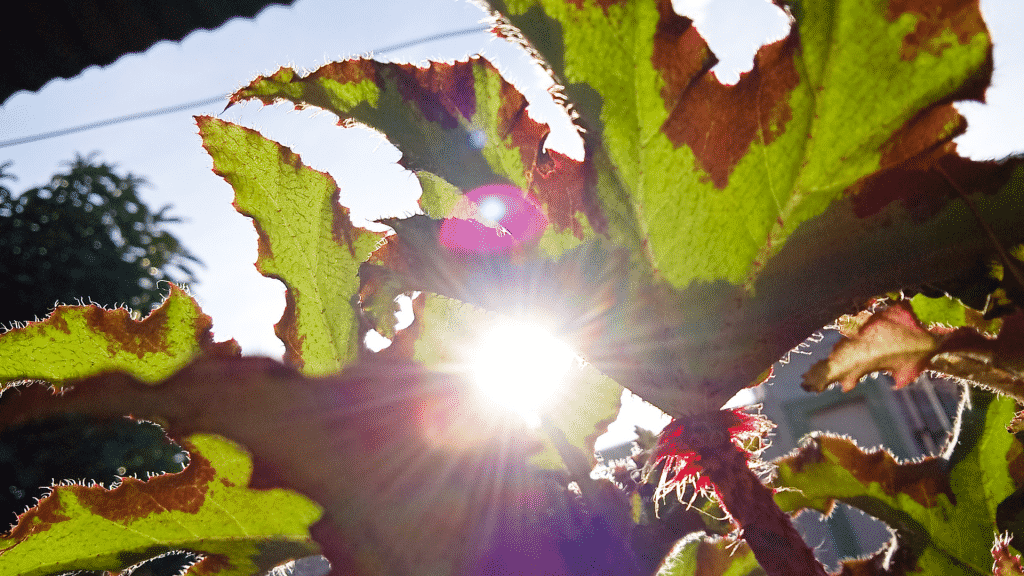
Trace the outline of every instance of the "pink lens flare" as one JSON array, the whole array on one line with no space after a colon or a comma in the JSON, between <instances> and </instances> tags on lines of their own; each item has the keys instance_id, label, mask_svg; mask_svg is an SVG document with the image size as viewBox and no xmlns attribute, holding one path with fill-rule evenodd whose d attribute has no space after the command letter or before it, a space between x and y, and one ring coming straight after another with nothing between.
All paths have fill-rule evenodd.
<instances>
[{"instance_id":1,"label":"pink lens flare","mask_svg":"<svg viewBox=\"0 0 1024 576\"><path fill-rule=\"evenodd\" d=\"M440 243L453 252L483 254L505 251L537 240L549 223L538 204L518 187L502 184L484 185L465 193L464 197L478 207L478 220L446 218L440 229Z\"/></svg>"}]
</instances>

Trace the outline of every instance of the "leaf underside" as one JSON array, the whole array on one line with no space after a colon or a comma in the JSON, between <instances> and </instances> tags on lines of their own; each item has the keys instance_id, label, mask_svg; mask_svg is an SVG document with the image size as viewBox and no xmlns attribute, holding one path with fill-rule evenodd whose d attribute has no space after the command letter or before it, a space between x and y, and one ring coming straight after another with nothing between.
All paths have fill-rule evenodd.
<instances>
[{"instance_id":1,"label":"leaf underside","mask_svg":"<svg viewBox=\"0 0 1024 576\"><path fill-rule=\"evenodd\" d=\"M567 490L563 474L540 471L526 462L535 447L521 423L480 407L462 382L448 374L431 374L412 364L363 362L338 375L313 380L266 358L200 359L158 386L148 386L124 374L95 375L56 398L43 387L30 386L0 406L0 423L6 426L49 415L72 412L108 417L128 413L166 423L171 437L183 438L197 430L211 431L247 446L262 465L261 485L286 486L316 500L324 509L323 519L311 529L322 552L341 573L363 574L478 573L479 567L497 558L516 563L539 554L553 563L563 562L557 541L585 537L559 524L559 518L576 518L588 524L591 515L609 514L601 523L618 562L634 562L623 544L628 534L617 522L629 512L617 497L604 504L582 501ZM276 512L266 516L267 526L285 520ZM226 458L210 458L214 465L225 465ZM161 525L161 519L148 514L147 519ZM521 539L521 535L536 532L536 538ZM422 527L431 526L428 538ZM117 538L106 543L117 547Z\"/></svg>"},{"instance_id":2,"label":"leaf underside","mask_svg":"<svg viewBox=\"0 0 1024 576\"><path fill-rule=\"evenodd\" d=\"M285 315L275 328L286 347L286 366L264 359L237 359L237 346L212 344L210 321L179 288L146 321L92 307L60 307L46 320L0 335L0 381L42 380L69 391L55 398L41 386L24 386L0 401L0 427L63 412L152 418L192 444L192 462L182 474L124 483L117 490L61 485L0 542L0 571L29 575L76 569L120 570L163 551L190 550L207 556L192 574L252 574L294 557L322 551L344 574L474 574L494 570L590 573L596 564L630 574L650 560L637 557L627 502L611 483L588 478L594 436L616 409L622 385L676 417L712 412L820 326L880 295L928 284L954 284L999 257L1004 267L999 331L952 297L941 305L916 298L852 320L845 341L808 376L807 386L819 390L838 380L848 389L870 370L891 370L901 386L925 370L943 371L1021 397L1023 314L1013 311L1014 269L1005 252L1024 240L1024 161L974 162L959 157L951 140L967 126L952 102L982 98L992 67L991 45L976 1L787 2L791 34L758 50L752 70L727 87L709 71L716 60L690 20L675 13L669 0L495 0L494 34L532 49L560 83L551 93L572 113L586 152L581 160L544 148L550 129L530 118L525 98L484 58L421 67L359 59L333 63L303 77L288 68L257 79L231 97L318 107L383 132L421 182L423 215L385 221L396 233L388 237L352 226L334 178L304 166L296 153L248 129L206 116L196 119L215 171L234 188L236 209L253 220L259 236L258 270L287 285ZM958 442L943 456L907 464L836 438L819 436L778 462L775 501L788 512L846 502L887 522L896 532L897 552L848 563L847 569L877 574L888 557L891 572L976 573L1019 569L1009 549L990 551L993 534L1020 527L1021 444L1003 429L1015 410L1013 400L979 393L962 413ZM548 419L550 439L483 405L466 381L464 354L495 313L540 321L584 357ZM705 537L678 546L663 574L760 574L747 545ZM395 297L417 291L414 324L395 330ZM390 349L370 355L361 344L370 327L393 339ZM483 213L488 193L500 198L506 213L495 220ZM254 460L213 432L240 443L253 453L260 489L248 487ZM69 544L54 555L53 537Z\"/></svg>"},{"instance_id":3,"label":"leaf underside","mask_svg":"<svg viewBox=\"0 0 1024 576\"><path fill-rule=\"evenodd\" d=\"M965 128L950 100L980 97L991 70L990 43L976 3L947 3L940 7L792 4L793 29L789 37L760 49L753 69L734 86L722 86L710 71L715 59L689 20L675 14L668 1L621 2L525 1L493 3L506 19L496 21L496 34L528 44L551 68L578 115L587 155L580 161L543 149L548 129L529 118L525 99L483 58L420 67L358 59L330 64L303 77L286 67L239 90L231 99L287 100L300 107L315 106L379 130L403 152L402 164L419 173L431 216L459 220L451 195L489 184L512 184L543 209L546 231L510 252L473 256L445 253L441 222L431 228L395 221L398 239L372 260L391 270L406 288L442 294L494 310L520 305L523 285L544 296L530 300L598 369L672 415L712 410L759 376L768 365L855 301L928 279L923 273L953 274L954 261L937 241L953 228L977 225L961 211L940 212L950 198L950 184L930 176L937 161L956 164L945 172L991 192L1003 186L1007 171L957 159L951 140ZM548 293L587 291L566 282L570 278L588 278L586 261L599 253L607 261L621 261L622 284L603 285L604 275L591 275L590 286L602 299L585 297L570 307ZM892 205L907 198L901 177L917 170L939 210L923 220ZM852 266L842 247L894 241L908 242L906 261L859 256ZM802 223L816 221L843 243L795 233ZM807 285L809 300L796 305L785 286ZM959 247L962 252L992 251L981 241Z\"/></svg>"}]
</instances>

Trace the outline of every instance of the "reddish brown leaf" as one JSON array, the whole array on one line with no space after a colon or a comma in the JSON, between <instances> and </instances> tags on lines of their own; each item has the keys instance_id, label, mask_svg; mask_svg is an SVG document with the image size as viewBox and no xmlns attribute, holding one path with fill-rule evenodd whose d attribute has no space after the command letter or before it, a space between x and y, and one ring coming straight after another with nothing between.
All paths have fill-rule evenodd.
<instances>
[{"instance_id":1,"label":"reddish brown leaf","mask_svg":"<svg viewBox=\"0 0 1024 576\"><path fill-rule=\"evenodd\" d=\"M164 336L167 332L165 326L168 320L166 307L158 308L141 321L133 319L129 311L123 308L108 310L94 306L85 308L85 319L90 329L98 333L106 334L112 341L110 345L111 350L118 349L135 353L141 360L146 354L163 351L167 346ZM213 323L207 315L199 316L196 331L197 341L207 343L211 341L210 330Z\"/></svg>"},{"instance_id":2,"label":"reddish brown leaf","mask_svg":"<svg viewBox=\"0 0 1024 576\"><path fill-rule=\"evenodd\" d=\"M731 86L723 85L714 74L704 73L692 82L686 83L678 96L665 99L670 115L661 129L675 146L688 145L717 188L724 190L735 165L745 156L752 142L757 141L769 144L784 131L792 115L787 99L800 80L794 65L794 53L799 43L797 35L792 33L787 38L768 45L758 51L752 70L742 75L738 83ZM702 53L708 50L692 27L679 38L678 45ZM677 82L690 72L667 67L661 72ZM702 58L688 57L709 67L714 63L709 54Z\"/></svg>"},{"instance_id":3,"label":"reddish brown leaf","mask_svg":"<svg viewBox=\"0 0 1024 576\"><path fill-rule=\"evenodd\" d=\"M967 127L966 121L952 104L948 104L924 109L907 122L901 129L893 134L883 146L880 167L884 170L904 162L905 170L909 165L927 167L933 160L946 155L959 158L955 153L956 145L952 142L953 138L963 133Z\"/></svg>"},{"instance_id":4,"label":"reddish brown leaf","mask_svg":"<svg viewBox=\"0 0 1024 576\"><path fill-rule=\"evenodd\" d=\"M659 18L653 40L652 64L660 73L665 83L661 93L666 109L670 111L676 107L683 95L696 78L705 74L718 62L716 58L689 18L678 15L669 1L660 1L658 5Z\"/></svg>"},{"instance_id":5,"label":"reddish brown leaf","mask_svg":"<svg viewBox=\"0 0 1024 576\"><path fill-rule=\"evenodd\" d=\"M856 333L836 345L828 359L817 362L804 376L803 387L808 390L821 392L834 382L840 382L845 391L852 390L863 376L872 372L885 370L892 372L897 387L902 387L912 382L927 366L929 358L939 349L937 339L920 325L909 306L903 303L897 303L878 313L873 314Z\"/></svg>"},{"instance_id":6,"label":"reddish brown leaf","mask_svg":"<svg viewBox=\"0 0 1024 576\"><path fill-rule=\"evenodd\" d=\"M858 217L864 218L874 215L891 202L899 200L917 222L926 222L947 206L950 200L959 194L947 176L958 186L969 193L977 191L993 192L1002 188L1021 164L1021 160L997 161L975 161L963 158L955 153L955 146L942 144L929 148L927 134L919 133L912 127L910 133L900 132L897 139L890 142L890 152L883 158L883 162L891 162L891 169L881 171L862 181L846 192L852 196L853 210ZM939 159L932 158L932 151L943 153ZM903 143L899 138L905 138L913 141ZM928 127L922 125L921 130L928 131ZM922 151L919 155L916 148Z\"/></svg>"},{"instance_id":7,"label":"reddish brown leaf","mask_svg":"<svg viewBox=\"0 0 1024 576\"><path fill-rule=\"evenodd\" d=\"M943 39L943 34L948 30L953 30L959 44L967 44L974 35L987 32L978 4L978 0L956 0L941 2L930 0L889 0L887 11L888 18L894 21L905 14L912 14L917 20L915 27L903 40L903 59L908 60L915 60L921 50L933 55L938 55L952 43Z\"/></svg>"},{"instance_id":8,"label":"reddish brown leaf","mask_svg":"<svg viewBox=\"0 0 1024 576\"><path fill-rule=\"evenodd\" d=\"M23 540L34 534L48 530L53 524L66 521L71 518L64 513L63 507L58 497L46 497L37 505L20 515L18 523L13 528L8 535L14 542Z\"/></svg>"},{"instance_id":9,"label":"reddish brown leaf","mask_svg":"<svg viewBox=\"0 0 1024 576\"><path fill-rule=\"evenodd\" d=\"M98 486L71 486L66 489L75 495L79 502L92 512L114 522L121 523L162 511L179 511L193 514L202 506L207 489L206 485L213 480L215 473L208 460L194 452L187 466L181 473L160 475L144 481L136 478L123 478L119 486L111 490ZM183 447L189 449L187 442Z\"/></svg>"},{"instance_id":10,"label":"reddish brown leaf","mask_svg":"<svg viewBox=\"0 0 1024 576\"><path fill-rule=\"evenodd\" d=\"M428 67L419 67L411 65L395 65L392 69L398 85L398 89L405 101L419 108L426 120L440 124L445 129L455 129L459 124L459 119L469 119L473 117L476 107L472 66L468 62L436 63ZM378 77L379 84L383 79Z\"/></svg>"}]
</instances>

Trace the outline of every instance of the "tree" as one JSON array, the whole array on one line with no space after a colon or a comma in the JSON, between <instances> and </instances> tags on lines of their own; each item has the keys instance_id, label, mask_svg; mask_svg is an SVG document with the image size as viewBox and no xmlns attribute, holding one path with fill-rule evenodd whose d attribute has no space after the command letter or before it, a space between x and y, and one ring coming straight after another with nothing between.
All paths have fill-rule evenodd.
<instances>
[{"instance_id":1,"label":"tree","mask_svg":"<svg viewBox=\"0 0 1024 576\"><path fill-rule=\"evenodd\" d=\"M0 188L0 248L7 256L0 263L0 324L45 317L56 303L71 303L82 300L108 306L126 305L146 312L160 302L165 292L159 285L159 281L195 282L189 265L200 262L164 226L181 220L167 215L168 205L153 213L138 194L145 180L130 173L120 175L112 165L95 161L95 154L88 157L77 156L68 166L68 170L53 176L48 185L30 189L15 197L8 188Z\"/></svg>"},{"instance_id":2,"label":"tree","mask_svg":"<svg viewBox=\"0 0 1024 576\"><path fill-rule=\"evenodd\" d=\"M549 130L529 117L526 99L483 58L421 67L359 59L330 64L303 77L287 67L254 81L231 97L314 106L377 129L403 151L402 164L418 176L424 214L385 220L395 233L387 236L352 225L333 177L307 168L296 153L252 130L207 116L196 120L216 171L234 188L236 209L253 219L260 235L257 268L287 285L286 310L276 329L286 348L285 361L239 357L233 342L212 342L211 320L179 289L141 323L115 312L72 306L0 338L0 380L42 379L63 392L56 397L42 385L22 386L0 406L0 424L6 428L61 414L154 419L191 453L185 471L143 482L127 478L117 490L62 485L22 518L1 546L0 567L25 576L72 569L119 570L169 550L186 550L204 556L194 574L258 574L285 560L321 552L337 574L697 574L825 574L789 517L844 502L889 524L894 538L869 558L845 560L845 574L964 574L1021 573L1013 542L1024 518L1024 449L1017 401L1023 399L1020 246L1024 239L1024 159L977 163L958 156L951 139L965 127L952 101L982 96L991 72L990 43L976 2L945 0L928 4L783 2L793 21L791 35L758 51L754 69L733 86L722 86L710 71L715 59L688 19L675 14L669 1L508 0L495 2L495 34L533 50L560 83L552 98L567 103L587 153L577 160L544 147ZM827 323L848 337L803 378L808 389L853 388L864 374L885 369L902 386L927 369L974 384L943 453L912 463L826 435L811 435L798 451L767 465L756 458L771 424L750 411L720 409L735 392L768 379L771 365ZM526 319L555 333L587 362L569 366L560 391L532 429L517 413L484 402L465 368L490 329ZM624 386L674 417L642 455L603 478L591 477L593 438L614 413ZM414 296L413 325L396 328L395 299ZM371 353L362 343L371 328L392 339L389 348Z\"/></svg>"}]
</instances>

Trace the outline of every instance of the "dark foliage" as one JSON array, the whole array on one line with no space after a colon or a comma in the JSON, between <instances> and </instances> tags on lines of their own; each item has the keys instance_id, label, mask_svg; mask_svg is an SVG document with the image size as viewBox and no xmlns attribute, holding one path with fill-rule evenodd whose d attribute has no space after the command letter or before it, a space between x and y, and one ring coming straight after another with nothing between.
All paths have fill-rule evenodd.
<instances>
[{"instance_id":1,"label":"dark foliage","mask_svg":"<svg viewBox=\"0 0 1024 576\"><path fill-rule=\"evenodd\" d=\"M16 516L42 498L54 482L71 481L87 484L98 482L109 487L118 483L120 477L131 476L142 478L155 474L180 472L187 463L187 455L164 435L163 430L154 424L126 419L100 420L77 416L68 416L34 422L0 434L0 534L16 522Z\"/></svg>"},{"instance_id":2,"label":"dark foliage","mask_svg":"<svg viewBox=\"0 0 1024 576\"><path fill-rule=\"evenodd\" d=\"M56 303L75 303L81 299L108 306L126 305L145 313L163 298L158 281L194 282L194 276L188 265L200 262L163 226L180 220L167 215L168 205L154 212L139 198L139 189L146 181L130 173L119 174L113 165L96 162L93 157L78 156L63 173L56 174L48 185L31 189L16 197L0 185L0 253L5 255L0 261L0 324L8 325L13 321L28 321L46 316ZM10 165L0 165L0 178Z\"/></svg>"},{"instance_id":3,"label":"dark foliage","mask_svg":"<svg viewBox=\"0 0 1024 576\"><path fill-rule=\"evenodd\" d=\"M293 0L137 0L130 2L113 2L105 0L28 0L6 4L5 19L0 24L0 52L9 55L8 67L0 78L0 103L19 90L37 90L53 78L72 78L89 66L110 64L125 54L144 51L161 40L177 41L198 29L213 30L233 17L253 17L269 5L289 5Z\"/></svg>"}]
</instances>

